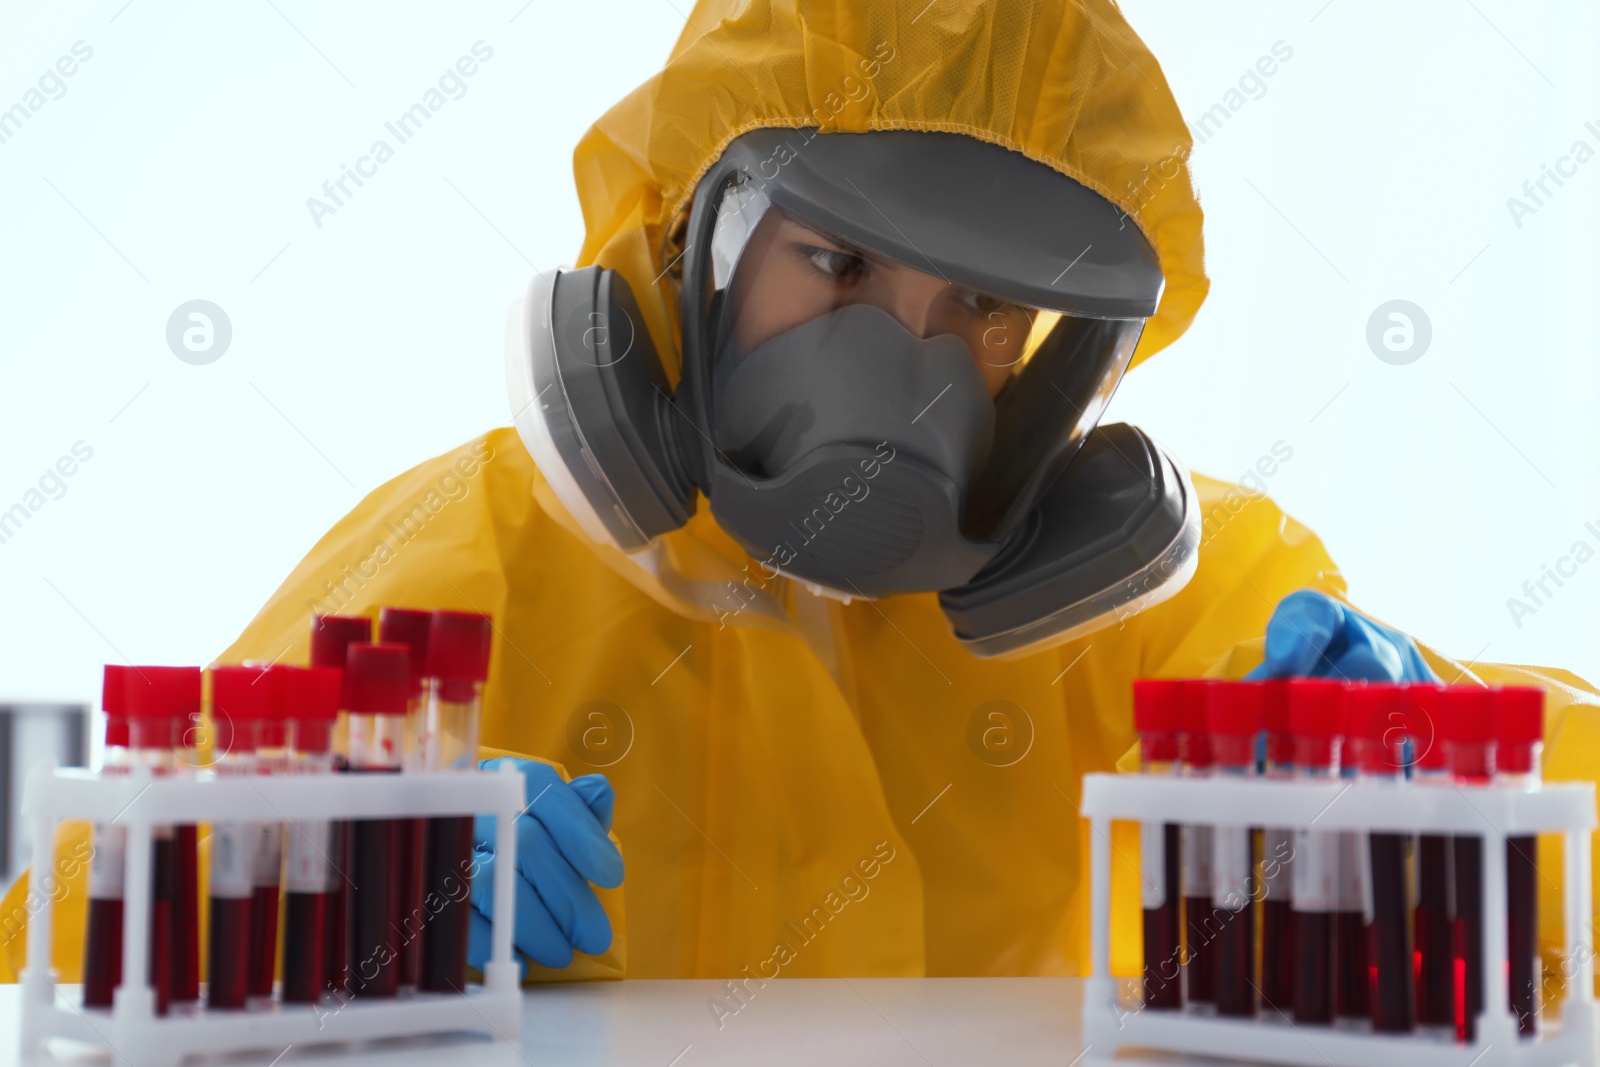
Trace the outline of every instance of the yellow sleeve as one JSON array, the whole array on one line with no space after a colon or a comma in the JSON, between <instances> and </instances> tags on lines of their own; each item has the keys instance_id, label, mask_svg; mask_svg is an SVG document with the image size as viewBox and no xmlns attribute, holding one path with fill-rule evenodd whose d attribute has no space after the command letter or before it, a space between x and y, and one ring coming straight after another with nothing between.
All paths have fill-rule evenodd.
<instances>
[{"instance_id":1,"label":"yellow sleeve","mask_svg":"<svg viewBox=\"0 0 1600 1067\"><path fill-rule=\"evenodd\" d=\"M626 966L625 884L614 889L594 887L597 897L611 922L613 933L612 943L605 953L597 956L575 953L571 964L561 969L548 968L524 958L528 968L523 984L528 985L550 982L620 979L625 976ZM562 765L556 762L507 750L484 746L479 749L480 760L507 757L531 760L549 765L566 781L571 781L571 776ZM621 850L621 843L614 831L607 835Z\"/></svg>"}]
</instances>

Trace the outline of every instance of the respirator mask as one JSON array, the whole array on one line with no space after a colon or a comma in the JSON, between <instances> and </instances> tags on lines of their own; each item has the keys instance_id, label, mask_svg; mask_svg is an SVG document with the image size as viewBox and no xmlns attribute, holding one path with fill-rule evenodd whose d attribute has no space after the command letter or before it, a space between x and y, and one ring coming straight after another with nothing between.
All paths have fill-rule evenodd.
<instances>
[{"instance_id":1,"label":"respirator mask","mask_svg":"<svg viewBox=\"0 0 1600 1067\"><path fill-rule=\"evenodd\" d=\"M600 268L543 274L513 309L508 335L508 376L517 428L550 485L591 537L634 553L690 519L699 489L719 524L769 577L783 574L822 592L849 598L935 591L958 639L979 657L1025 652L1096 630L1175 594L1194 572L1199 536L1198 509L1187 472L1135 426L1097 425L1163 289L1159 260L1135 224L1100 194L1019 153L957 134L899 130L849 134L766 128L738 137L700 180L683 240L681 293L682 377L673 391L625 280Z\"/></svg>"}]
</instances>

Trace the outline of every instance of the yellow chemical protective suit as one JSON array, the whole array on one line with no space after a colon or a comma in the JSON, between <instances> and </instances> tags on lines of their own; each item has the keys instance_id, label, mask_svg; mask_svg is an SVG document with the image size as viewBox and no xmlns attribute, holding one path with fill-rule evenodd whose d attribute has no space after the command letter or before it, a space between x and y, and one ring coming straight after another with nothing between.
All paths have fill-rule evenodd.
<instances>
[{"instance_id":1,"label":"yellow chemical protective suit","mask_svg":"<svg viewBox=\"0 0 1600 1067\"><path fill-rule=\"evenodd\" d=\"M312 611L374 613L383 605L483 610L497 621L483 727L486 756L506 752L549 759L575 774L603 770L617 788L615 830L628 866L622 890L600 893L617 931L611 951L540 978L1079 974L1089 967L1087 829L1076 810L1082 774L1113 770L1132 745L1130 681L1140 676L1240 676L1260 661L1261 636L1279 598L1304 586L1342 597L1346 584L1316 537L1259 494L1197 476L1204 532L1196 577L1172 600L1067 645L1006 662L977 660L957 645L932 593L842 604L766 579L702 507L691 523L637 558L591 544L551 491L512 430L502 428L381 485L321 539L219 660L305 661ZM1122 206L1158 250L1168 286L1134 358L1142 361L1183 333L1206 294L1200 216L1186 166L1191 139L1157 63L1109 0L838 2L702 0L661 71L602 117L578 145L574 161L587 234L578 262L616 269L631 283L659 351L676 353L676 273L689 199L698 178L736 135L761 126L957 131L1022 153L1080 181ZM1541 684L1549 694L1547 777L1592 778L1600 743L1596 690L1564 672L1460 664L1423 650L1444 680ZM1138 901L1128 869L1114 907L1116 964L1127 974L1138 966ZM55 960L67 979L75 975L82 933L63 922ZM1139 853L1132 828L1117 843L1118 864ZM20 961L20 937L2 958Z\"/></svg>"}]
</instances>

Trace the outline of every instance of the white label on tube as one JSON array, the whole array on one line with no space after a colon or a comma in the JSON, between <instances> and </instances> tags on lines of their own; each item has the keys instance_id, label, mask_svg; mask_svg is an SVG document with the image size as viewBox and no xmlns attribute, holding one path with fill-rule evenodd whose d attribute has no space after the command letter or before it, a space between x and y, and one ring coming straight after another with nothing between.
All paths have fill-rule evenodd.
<instances>
[{"instance_id":1,"label":"white label on tube","mask_svg":"<svg viewBox=\"0 0 1600 1067\"><path fill-rule=\"evenodd\" d=\"M1249 883L1252 870L1250 829L1243 827L1216 827L1213 832L1213 902L1215 906L1233 911L1243 910L1250 901Z\"/></svg>"},{"instance_id":2,"label":"white label on tube","mask_svg":"<svg viewBox=\"0 0 1600 1067\"><path fill-rule=\"evenodd\" d=\"M89 884L89 894L91 898L104 900L121 899L124 895L124 877L126 850L126 827L121 825L95 823L92 830Z\"/></svg>"},{"instance_id":3,"label":"white label on tube","mask_svg":"<svg viewBox=\"0 0 1600 1067\"><path fill-rule=\"evenodd\" d=\"M1265 899L1290 901L1292 897L1292 869L1291 862L1295 853L1295 831L1285 828L1266 828L1263 837L1262 878Z\"/></svg>"},{"instance_id":4,"label":"white label on tube","mask_svg":"<svg viewBox=\"0 0 1600 1067\"><path fill-rule=\"evenodd\" d=\"M1366 844L1366 834L1358 832L1340 832L1338 836L1338 871L1337 910L1344 912L1366 912L1366 898L1365 885L1369 880L1365 873L1369 865Z\"/></svg>"},{"instance_id":5,"label":"white label on tube","mask_svg":"<svg viewBox=\"0 0 1600 1067\"><path fill-rule=\"evenodd\" d=\"M288 867L286 879L288 892L317 893L326 891L330 886L331 844L330 823L324 820L294 823L289 830L287 851Z\"/></svg>"},{"instance_id":6,"label":"white label on tube","mask_svg":"<svg viewBox=\"0 0 1600 1067\"><path fill-rule=\"evenodd\" d=\"M1373 849L1370 844L1371 838L1362 833L1350 833L1349 837L1355 837L1355 863L1354 888L1360 896L1360 909L1362 909L1362 920L1369 926L1373 920Z\"/></svg>"},{"instance_id":7,"label":"white label on tube","mask_svg":"<svg viewBox=\"0 0 1600 1067\"><path fill-rule=\"evenodd\" d=\"M1184 896L1210 899L1212 893L1213 877L1212 866L1213 856L1212 827L1185 825L1182 834L1182 880Z\"/></svg>"},{"instance_id":8,"label":"white label on tube","mask_svg":"<svg viewBox=\"0 0 1600 1067\"><path fill-rule=\"evenodd\" d=\"M277 823L259 825L254 860L254 877L256 886L277 886L279 882L282 852L282 825Z\"/></svg>"},{"instance_id":9,"label":"white label on tube","mask_svg":"<svg viewBox=\"0 0 1600 1067\"><path fill-rule=\"evenodd\" d=\"M1295 856L1291 866L1294 909L1301 911L1334 911L1337 892L1338 846L1337 833L1298 828L1295 839Z\"/></svg>"},{"instance_id":10,"label":"white label on tube","mask_svg":"<svg viewBox=\"0 0 1600 1067\"><path fill-rule=\"evenodd\" d=\"M1166 870L1165 855L1165 825L1158 823L1145 823L1140 826L1141 848L1141 867L1142 907L1151 911L1165 905Z\"/></svg>"},{"instance_id":11,"label":"white label on tube","mask_svg":"<svg viewBox=\"0 0 1600 1067\"><path fill-rule=\"evenodd\" d=\"M247 898L253 893L252 861L256 827L250 824L230 822L214 823L210 840L210 896L230 899Z\"/></svg>"}]
</instances>

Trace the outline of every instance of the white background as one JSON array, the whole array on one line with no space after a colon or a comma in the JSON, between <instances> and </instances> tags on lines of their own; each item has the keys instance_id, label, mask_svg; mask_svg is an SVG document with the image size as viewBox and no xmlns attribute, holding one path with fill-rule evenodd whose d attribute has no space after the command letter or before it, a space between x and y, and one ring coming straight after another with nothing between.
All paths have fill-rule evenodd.
<instances>
[{"instance_id":1,"label":"white background","mask_svg":"<svg viewBox=\"0 0 1600 1067\"><path fill-rule=\"evenodd\" d=\"M0 551L0 699L96 699L103 662L207 662L227 645L316 538L368 490L402 470L508 420L501 366L504 302L536 265L571 262L582 240L570 155L587 124L660 65L684 20L684 0L322 6L303 0L243 0L225 5L116 0L90 5L9 5L0 19L0 110L16 102L80 39L94 54L0 151L0 511L17 502L79 440L94 454ZM1596 6L1575 1L1531 7L1504 0L1125 1L1127 15L1157 55L1191 125L1281 40L1294 51L1193 157L1207 225L1212 294L1188 336L1127 380L1108 417L1143 424L1197 470L1235 480L1282 440L1294 454L1267 482L1270 494L1324 537L1361 606L1458 657L1555 664L1600 678L1599 560L1584 565L1518 626L1506 602L1581 539L1600 550L1593 311L1600 158L1588 163L1518 228L1505 202L1583 138L1600 150ZM480 38L495 52L454 98L319 229L305 203L356 158ZM165 323L178 304L199 297L225 308L234 339L217 363L191 367L168 350ZM1420 304L1432 322L1432 345L1411 365L1382 363L1365 342L1372 310L1396 297Z\"/></svg>"}]
</instances>

